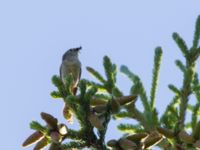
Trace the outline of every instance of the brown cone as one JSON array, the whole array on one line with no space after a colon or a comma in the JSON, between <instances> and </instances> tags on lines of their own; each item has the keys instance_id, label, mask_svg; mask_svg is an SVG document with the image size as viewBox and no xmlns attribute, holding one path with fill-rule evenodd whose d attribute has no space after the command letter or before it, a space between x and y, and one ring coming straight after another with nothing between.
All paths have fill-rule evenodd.
<instances>
[{"instance_id":1,"label":"brown cone","mask_svg":"<svg viewBox=\"0 0 200 150\"><path fill-rule=\"evenodd\" d=\"M121 148L125 150L136 150L137 146L135 143L127 139L121 139L118 141Z\"/></svg>"},{"instance_id":2,"label":"brown cone","mask_svg":"<svg viewBox=\"0 0 200 150\"><path fill-rule=\"evenodd\" d=\"M88 116L90 117L88 118L92 126L93 126L100 130L104 130L103 122L102 122L100 118L98 118L98 116L92 113Z\"/></svg>"},{"instance_id":3,"label":"brown cone","mask_svg":"<svg viewBox=\"0 0 200 150\"><path fill-rule=\"evenodd\" d=\"M111 102L111 112L114 113L118 113L120 109L120 105L118 101L114 99L112 99Z\"/></svg>"},{"instance_id":4,"label":"brown cone","mask_svg":"<svg viewBox=\"0 0 200 150\"><path fill-rule=\"evenodd\" d=\"M191 144L195 142L195 139L185 131L183 129L178 135L181 140L182 141L186 143Z\"/></svg>"},{"instance_id":5,"label":"brown cone","mask_svg":"<svg viewBox=\"0 0 200 150\"><path fill-rule=\"evenodd\" d=\"M58 120L51 115L47 113L43 112L41 114L42 119L46 122L49 127L53 129L57 128L57 126Z\"/></svg>"},{"instance_id":6,"label":"brown cone","mask_svg":"<svg viewBox=\"0 0 200 150\"><path fill-rule=\"evenodd\" d=\"M41 150L48 145L48 140L45 136L43 139L38 142L35 146L33 150Z\"/></svg>"},{"instance_id":7,"label":"brown cone","mask_svg":"<svg viewBox=\"0 0 200 150\"><path fill-rule=\"evenodd\" d=\"M146 133L135 133L137 134L133 134L126 137L127 139L135 142L140 142L144 140L146 137L147 139L148 134Z\"/></svg>"},{"instance_id":8,"label":"brown cone","mask_svg":"<svg viewBox=\"0 0 200 150\"><path fill-rule=\"evenodd\" d=\"M56 131L54 131L50 133L51 140L55 143L60 143L62 140L62 136Z\"/></svg>"},{"instance_id":9,"label":"brown cone","mask_svg":"<svg viewBox=\"0 0 200 150\"><path fill-rule=\"evenodd\" d=\"M107 142L107 145L110 147L116 147L116 146L118 142L115 140L111 140Z\"/></svg>"},{"instance_id":10,"label":"brown cone","mask_svg":"<svg viewBox=\"0 0 200 150\"><path fill-rule=\"evenodd\" d=\"M22 145L24 147L28 146L40 140L43 136L43 134L41 132L37 131L35 132L26 139Z\"/></svg>"},{"instance_id":11,"label":"brown cone","mask_svg":"<svg viewBox=\"0 0 200 150\"><path fill-rule=\"evenodd\" d=\"M64 124L59 124L58 126L58 130L61 135L66 135L68 131L68 129L66 125Z\"/></svg>"}]
</instances>

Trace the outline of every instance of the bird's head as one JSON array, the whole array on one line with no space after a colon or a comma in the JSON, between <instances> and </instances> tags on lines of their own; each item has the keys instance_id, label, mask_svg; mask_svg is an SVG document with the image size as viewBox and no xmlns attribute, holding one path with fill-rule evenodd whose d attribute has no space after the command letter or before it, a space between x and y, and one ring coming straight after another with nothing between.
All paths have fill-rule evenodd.
<instances>
[{"instance_id":1,"label":"bird's head","mask_svg":"<svg viewBox=\"0 0 200 150\"><path fill-rule=\"evenodd\" d=\"M78 58L78 54L82 48L81 45L80 47L74 48L72 48L65 52L62 58L63 62L65 59Z\"/></svg>"}]
</instances>

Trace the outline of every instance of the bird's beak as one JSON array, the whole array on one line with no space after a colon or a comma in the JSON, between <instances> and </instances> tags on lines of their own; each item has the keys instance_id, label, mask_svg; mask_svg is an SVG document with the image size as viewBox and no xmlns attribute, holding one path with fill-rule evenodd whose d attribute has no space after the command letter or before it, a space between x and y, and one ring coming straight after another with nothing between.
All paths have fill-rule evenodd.
<instances>
[{"instance_id":1,"label":"bird's beak","mask_svg":"<svg viewBox=\"0 0 200 150\"><path fill-rule=\"evenodd\" d=\"M75 48L75 49L78 53L82 48L81 45L80 47Z\"/></svg>"}]
</instances>

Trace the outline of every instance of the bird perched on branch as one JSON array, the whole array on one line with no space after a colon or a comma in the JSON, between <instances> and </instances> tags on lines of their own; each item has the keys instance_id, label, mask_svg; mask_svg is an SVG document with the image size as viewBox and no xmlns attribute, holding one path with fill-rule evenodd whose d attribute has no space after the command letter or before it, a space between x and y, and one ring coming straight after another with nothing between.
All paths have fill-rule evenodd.
<instances>
[{"instance_id":1,"label":"bird perched on branch","mask_svg":"<svg viewBox=\"0 0 200 150\"><path fill-rule=\"evenodd\" d=\"M62 58L62 63L60 67L60 77L63 83L66 84L66 77L70 75L71 75L73 79L71 86L71 90L74 95L76 95L77 90L77 86L79 82L81 74L81 62L79 60L78 55L82 47L78 47L76 48L72 48L65 52ZM68 106L66 102L63 110L63 114L66 120L70 123L74 122L73 121L73 115L72 111L69 106Z\"/></svg>"},{"instance_id":2,"label":"bird perched on branch","mask_svg":"<svg viewBox=\"0 0 200 150\"><path fill-rule=\"evenodd\" d=\"M73 81L71 89L74 95L76 95L78 82L79 82L81 74L81 62L79 60L78 55L80 51L82 48L83 47L78 47L76 48L72 48L65 52L62 58L62 63L60 67L60 76L64 84L66 83L66 77L70 75L72 75Z\"/></svg>"}]
</instances>

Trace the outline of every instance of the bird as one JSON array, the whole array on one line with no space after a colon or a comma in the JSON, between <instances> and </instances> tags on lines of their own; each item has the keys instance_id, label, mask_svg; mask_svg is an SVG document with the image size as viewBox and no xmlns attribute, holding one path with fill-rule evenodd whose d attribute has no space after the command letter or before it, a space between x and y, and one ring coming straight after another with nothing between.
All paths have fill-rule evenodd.
<instances>
[{"instance_id":1,"label":"bird","mask_svg":"<svg viewBox=\"0 0 200 150\"><path fill-rule=\"evenodd\" d=\"M78 57L79 55L79 53L82 48L81 45L80 47L74 48L72 48L68 50L63 54L62 58L62 62L60 66L60 77L64 85L66 84L66 80L67 76L71 75L73 80L71 86L71 90L74 95L76 95L77 91L77 87L80 80L81 74L81 63ZM66 120L70 123L73 123L73 112L69 105L66 102L63 109L63 115Z\"/></svg>"},{"instance_id":2,"label":"bird","mask_svg":"<svg viewBox=\"0 0 200 150\"><path fill-rule=\"evenodd\" d=\"M79 56L79 53L82 48L81 45L80 47L74 48L72 48L68 50L63 54L62 58L62 62L60 68L60 77L63 83L66 84L66 77L70 75L71 75L73 80L72 83L71 90L74 95L76 95L77 91L77 86L80 80L81 74L81 63L78 56Z\"/></svg>"}]
</instances>

